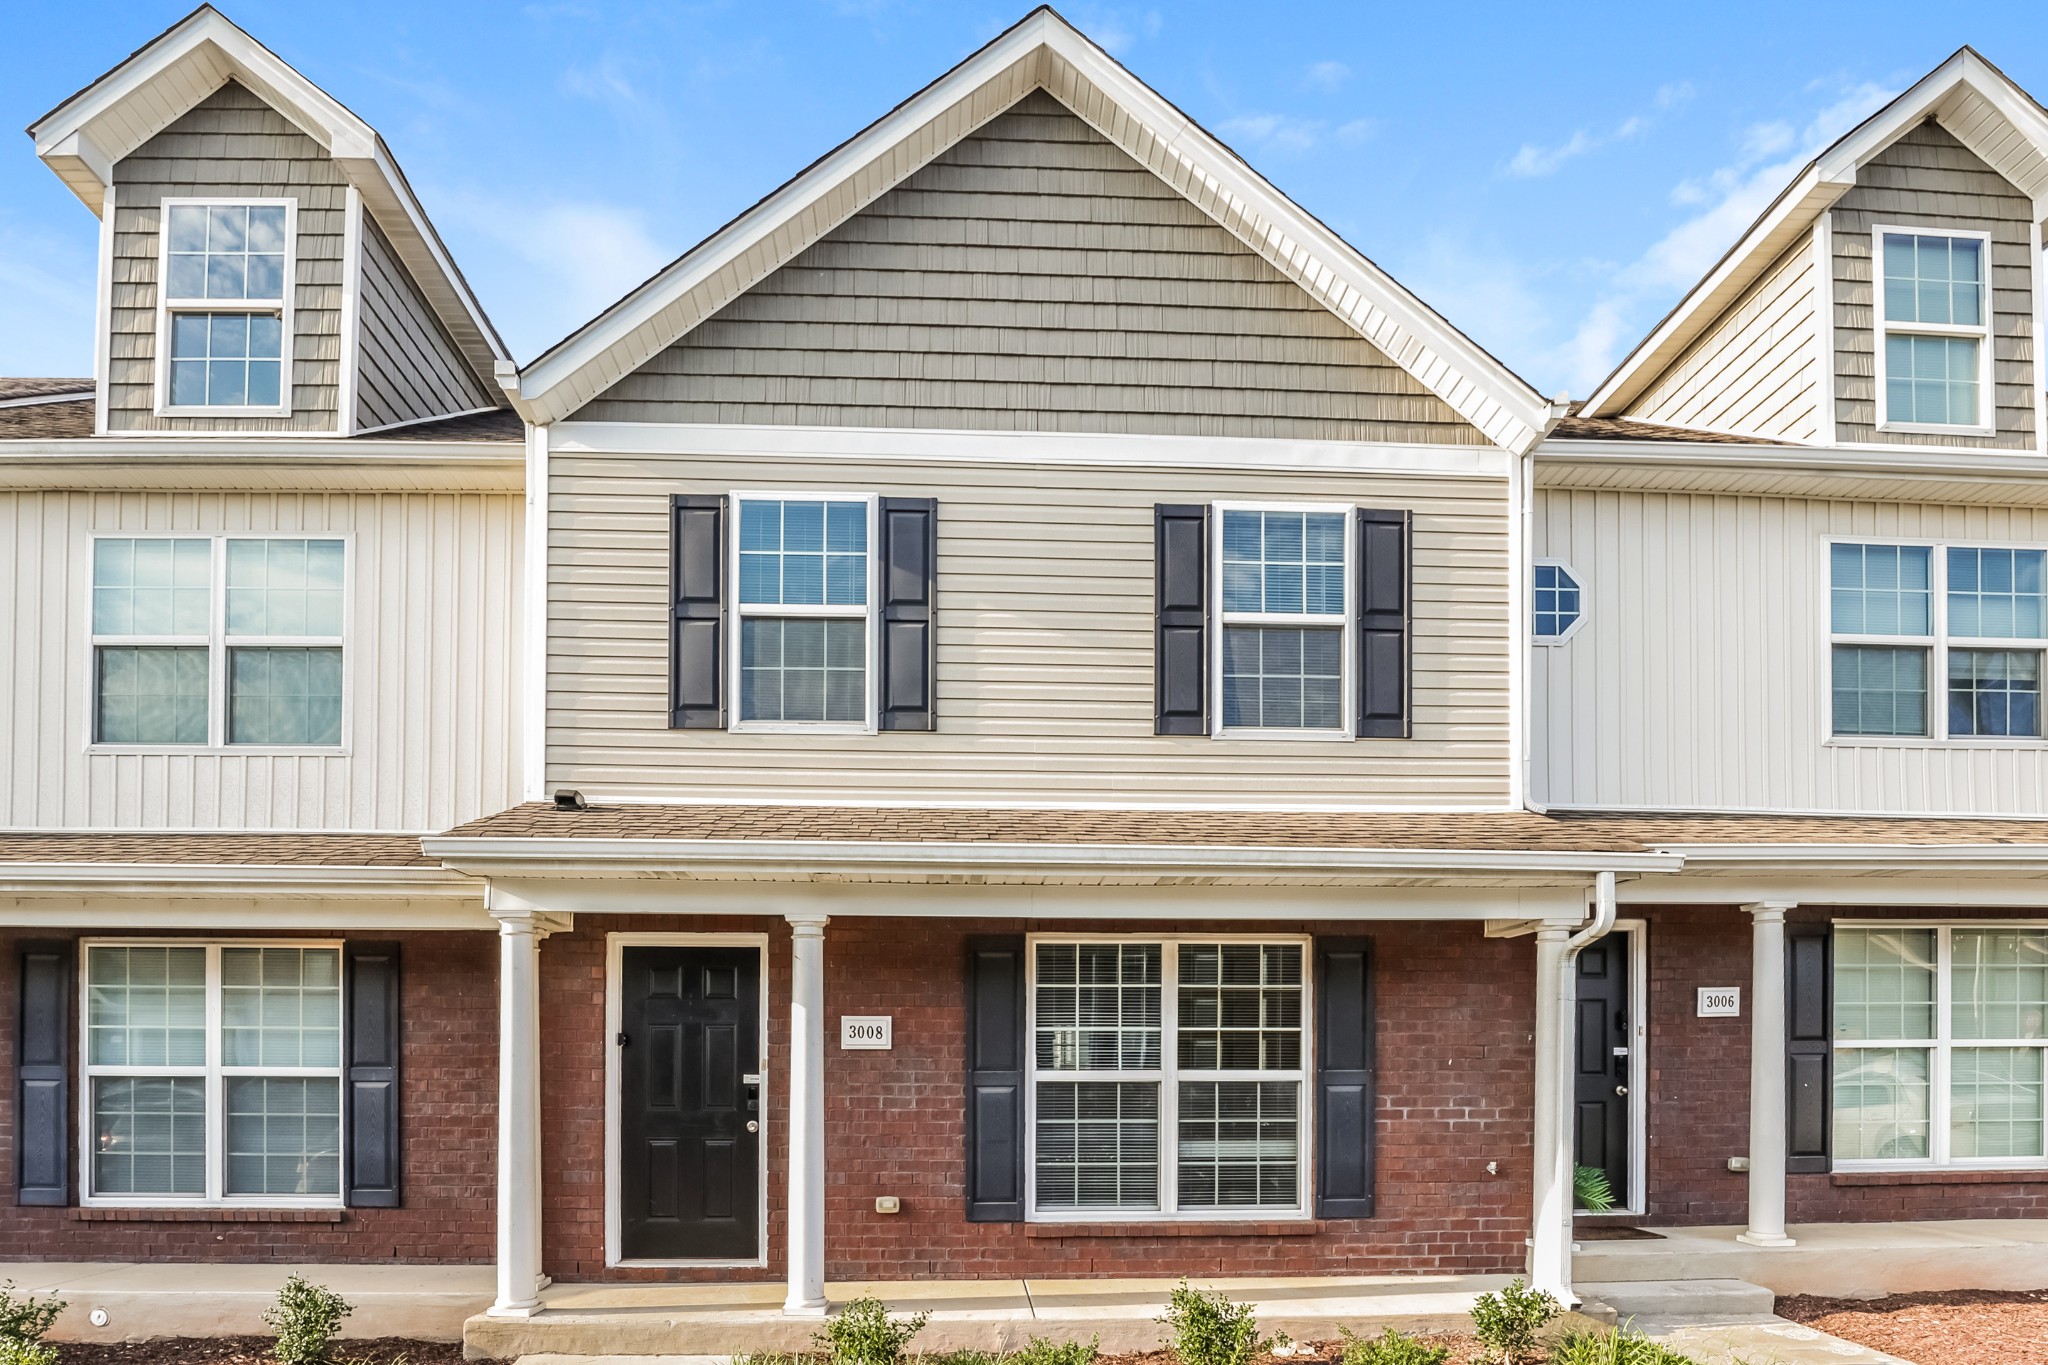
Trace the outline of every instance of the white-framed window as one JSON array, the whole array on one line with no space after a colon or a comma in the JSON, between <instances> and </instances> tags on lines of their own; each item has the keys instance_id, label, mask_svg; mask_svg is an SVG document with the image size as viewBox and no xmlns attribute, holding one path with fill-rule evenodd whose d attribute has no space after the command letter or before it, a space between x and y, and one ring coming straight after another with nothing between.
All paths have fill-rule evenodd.
<instances>
[{"instance_id":1,"label":"white-framed window","mask_svg":"<svg viewBox=\"0 0 2048 1365\"><path fill-rule=\"evenodd\" d=\"M1351 571L1356 552L1355 509L1349 506L1222 503L1214 509L1219 527L1214 554L1215 598L1221 608L1212 662L1217 735L1277 738L1347 738L1353 732L1352 663L1355 650Z\"/></svg>"},{"instance_id":2,"label":"white-framed window","mask_svg":"<svg viewBox=\"0 0 2048 1365\"><path fill-rule=\"evenodd\" d=\"M132 1205L239 1204L334 1206L341 1202L342 956L339 943L311 941L86 940L81 946L83 1203Z\"/></svg>"},{"instance_id":3,"label":"white-framed window","mask_svg":"<svg viewBox=\"0 0 2048 1365\"><path fill-rule=\"evenodd\" d=\"M1532 567L1532 600L1531 631L1536 643L1549 645L1562 644L1578 630L1584 620L1585 612L1583 580L1571 566L1560 560L1537 560Z\"/></svg>"},{"instance_id":4,"label":"white-framed window","mask_svg":"<svg viewBox=\"0 0 2048 1365\"><path fill-rule=\"evenodd\" d=\"M1833 1149L1837 1169L1940 1167L2010 1168L2048 1165L2044 1139L2044 1050L2048 1050L2048 926L2009 923L1939 924L1890 922L1836 925L1834 932Z\"/></svg>"},{"instance_id":5,"label":"white-framed window","mask_svg":"<svg viewBox=\"0 0 2048 1365\"><path fill-rule=\"evenodd\" d=\"M289 415L296 202L288 199L164 199L160 209L156 412L160 415Z\"/></svg>"},{"instance_id":6,"label":"white-framed window","mask_svg":"<svg viewBox=\"0 0 2048 1365\"><path fill-rule=\"evenodd\" d=\"M735 730L874 731L874 554L876 499L864 494L734 493L738 532L733 538L733 581L737 583L738 647L733 653L733 694L738 700Z\"/></svg>"},{"instance_id":7,"label":"white-framed window","mask_svg":"<svg viewBox=\"0 0 2048 1365\"><path fill-rule=\"evenodd\" d=\"M1876 374L1877 420L1881 429L1938 433L1991 434L1993 427L1994 395L1991 376L1991 330L1990 237L1988 233L1876 225L1872 229L1874 291L1877 302Z\"/></svg>"},{"instance_id":8,"label":"white-framed window","mask_svg":"<svg viewBox=\"0 0 2048 1365\"><path fill-rule=\"evenodd\" d=\"M1831 730L1836 739L2038 740L2042 737L2041 678L2044 649L2048 649L2048 593L2043 590L2048 551L2037 547L1839 540L1829 542Z\"/></svg>"},{"instance_id":9,"label":"white-framed window","mask_svg":"<svg viewBox=\"0 0 2048 1365\"><path fill-rule=\"evenodd\" d=\"M299 536L100 535L91 541L91 742L101 746L335 748L343 744L345 623L347 614L345 538Z\"/></svg>"},{"instance_id":10,"label":"white-framed window","mask_svg":"<svg viewBox=\"0 0 2048 1365\"><path fill-rule=\"evenodd\" d=\"M1036 1220L1091 1220L1305 1216L1309 1161L1310 1059L1308 940L1293 936L1099 936L1046 934L1028 939L1030 1067L1028 1095L1030 1215Z\"/></svg>"}]
</instances>

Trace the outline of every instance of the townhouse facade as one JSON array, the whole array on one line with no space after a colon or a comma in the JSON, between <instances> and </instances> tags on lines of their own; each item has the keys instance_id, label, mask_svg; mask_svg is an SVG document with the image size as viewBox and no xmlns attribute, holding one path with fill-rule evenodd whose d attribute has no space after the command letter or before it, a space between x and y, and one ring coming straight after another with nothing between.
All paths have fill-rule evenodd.
<instances>
[{"instance_id":1,"label":"townhouse facade","mask_svg":"<svg viewBox=\"0 0 2048 1365\"><path fill-rule=\"evenodd\" d=\"M1521 1270L1569 1294L1573 1166L1598 1168L1632 1222L1737 1226L1755 1246L1784 1245L1789 1222L2041 1214L2048 956L2040 689L2047 436L2035 363L2048 113L1967 48L1830 149L1584 404L1545 399L1050 10L1037 10L528 365L513 364L376 131L207 6L33 125L37 152L102 222L98 374L89 381L0 381L0 526L11 551L0 916L8 1244L44 1258L494 1263L499 1323L545 1314L548 1281L780 1281L792 1315L826 1312L828 1279Z\"/></svg>"}]
</instances>

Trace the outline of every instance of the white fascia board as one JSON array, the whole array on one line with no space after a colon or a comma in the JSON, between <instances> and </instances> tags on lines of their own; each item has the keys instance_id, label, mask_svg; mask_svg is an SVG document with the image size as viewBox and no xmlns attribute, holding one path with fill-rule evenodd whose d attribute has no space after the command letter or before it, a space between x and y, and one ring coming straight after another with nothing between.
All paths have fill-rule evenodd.
<instances>
[{"instance_id":1,"label":"white fascia board","mask_svg":"<svg viewBox=\"0 0 2048 1365\"><path fill-rule=\"evenodd\" d=\"M982 871L1196 874L1349 875L1589 874L1600 871L1653 873L1679 871L1683 861L1675 855L1652 853L1526 852L1484 850L1307 848L1247 846L1092 845L844 840L503 839L428 837L422 849L448 866L482 875L518 871L526 874L625 875L667 871L709 876L721 871L862 869L924 871L958 868Z\"/></svg>"},{"instance_id":2,"label":"white fascia board","mask_svg":"<svg viewBox=\"0 0 2048 1365\"><path fill-rule=\"evenodd\" d=\"M1608 466L1751 468L1778 471L1792 468L1853 474L1906 475L1920 474L1952 480L1963 477L2039 479L2048 474L2048 466L2036 452L2011 453L1931 447L1837 445L1832 447L1743 443L1663 442L1643 440L1549 440L1536 452L1538 468L1568 464Z\"/></svg>"},{"instance_id":3,"label":"white fascia board","mask_svg":"<svg viewBox=\"0 0 2048 1365\"><path fill-rule=\"evenodd\" d=\"M2048 909L2048 895L2039 876L2011 872L1982 876L1888 874L1834 875L1810 868L1778 872L1759 869L1729 870L1622 882L1617 891L1623 905L1726 906L1734 916L1741 906L1764 901L1819 906L1917 907L1940 911Z\"/></svg>"},{"instance_id":4,"label":"white fascia board","mask_svg":"<svg viewBox=\"0 0 2048 1365\"><path fill-rule=\"evenodd\" d=\"M562 422L549 427L548 450L555 454L643 454L786 458L810 460L961 462L1049 466L1319 470L1337 473L1379 473L1466 478L1507 479L1513 458L1499 447L1197 436L952 430L935 428L831 428L772 425L673 424L610 422Z\"/></svg>"},{"instance_id":5,"label":"white fascia board","mask_svg":"<svg viewBox=\"0 0 2048 1365\"><path fill-rule=\"evenodd\" d=\"M423 897L416 891L374 896L354 895L310 899L291 893L284 896L239 884L213 892L183 885L137 889L91 885L73 893L0 891L0 916L13 929L88 929L132 934L189 930L248 932L301 929L392 932L437 930L496 931L497 925L485 911L481 887L471 884L460 898L444 896Z\"/></svg>"},{"instance_id":6,"label":"white fascia board","mask_svg":"<svg viewBox=\"0 0 2048 1365\"><path fill-rule=\"evenodd\" d=\"M1866 875L1923 870L1936 874L1979 868L1998 869L2006 873L2048 874L2048 842L2033 844L1906 845L1838 844L1689 844L1657 843L1658 850L1681 857L1688 872L1709 872L1719 865L1740 865L1751 869L1778 870L1839 869ZM2036 893L2048 904L2048 884Z\"/></svg>"},{"instance_id":7,"label":"white fascia board","mask_svg":"<svg viewBox=\"0 0 2048 1365\"><path fill-rule=\"evenodd\" d=\"M132 894L144 895L292 897L362 896L457 897L478 900L481 890L472 879L444 868L108 863L53 863L0 863L0 895L26 896Z\"/></svg>"},{"instance_id":8,"label":"white fascia board","mask_svg":"<svg viewBox=\"0 0 2048 1365\"><path fill-rule=\"evenodd\" d=\"M658 328L663 314L693 290L715 284L740 292L795 252L785 251L738 282L724 275L790 222L809 213L801 245L808 245L892 185L879 185L860 203L845 203L837 215L814 213L815 206L885 154L924 135L928 126L1022 63L1031 64L1033 87L1050 89L1050 64L1061 61L1116 108L1116 120L1083 117L1214 220L1282 267L1309 293L1502 447L1518 454L1534 445L1563 412L1278 190L1166 100L1056 15L1043 7L710 237L522 371L519 393L537 421L559 421L617 377L636 368L688 330ZM934 139L905 161L899 181L945 149ZM1172 176L1132 147L1155 142L1179 172ZM605 376L593 389L592 371Z\"/></svg>"}]
</instances>

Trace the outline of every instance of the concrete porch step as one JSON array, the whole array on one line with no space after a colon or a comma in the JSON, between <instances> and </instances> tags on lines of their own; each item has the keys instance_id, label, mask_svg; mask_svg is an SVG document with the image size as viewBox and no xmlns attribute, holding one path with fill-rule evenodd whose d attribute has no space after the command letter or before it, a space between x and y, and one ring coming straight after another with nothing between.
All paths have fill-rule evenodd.
<instances>
[{"instance_id":1,"label":"concrete porch step","mask_svg":"<svg viewBox=\"0 0 2048 1365\"><path fill-rule=\"evenodd\" d=\"M464 1326L465 1353L470 1359L553 1358L633 1357L636 1365L655 1365L652 1359L808 1349L821 1321L783 1316L779 1283L702 1285L557 1285L543 1291L543 1312L528 1319L498 1319L479 1314ZM1038 1335L1066 1341L1098 1337L1104 1353L1152 1349L1162 1342L1158 1320L1176 1280L1150 1279L1073 1281L1013 1280L828 1285L828 1296L835 1305L872 1293L897 1314L930 1311L932 1319L912 1344L916 1351L1014 1350ZM1477 1295L1504 1286L1508 1276L1226 1278L1193 1282L1200 1288L1218 1288L1256 1306L1262 1332L1284 1332L1298 1339L1335 1338L1340 1325L1372 1335L1388 1325L1412 1331L1464 1328Z\"/></svg>"},{"instance_id":2,"label":"concrete porch step","mask_svg":"<svg viewBox=\"0 0 2048 1365\"><path fill-rule=\"evenodd\" d=\"M1766 1287L1734 1278L1660 1281L1647 1280L1579 1284L1574 1287L1588 1303L1603 1304L1612 1309L1620 1320L1729 1317L1773 1314L1776 1295Z\"/></svg>"},{"instance_id":3,"label":"concrete porch step","mask_svg":"<svg viewBox=\"0 0 2048 1365\"><path fill-rule=\"evenodd\" d=\"M1805 1294L1863 1298L1910 1291L1964 1289L2026 1290L2048 1288L2048 1219L2015 1218L1908 1223L1800 1224L1787 1229L1796 1245L1761 1249L1736 1241L1742 1227L1649 1227L1656 1239L1581 1243L1573 1258L1575 1281L1581 1284L1635 1281L1742 1280L1782 1295Z\"/></svg>"}]
</instances>

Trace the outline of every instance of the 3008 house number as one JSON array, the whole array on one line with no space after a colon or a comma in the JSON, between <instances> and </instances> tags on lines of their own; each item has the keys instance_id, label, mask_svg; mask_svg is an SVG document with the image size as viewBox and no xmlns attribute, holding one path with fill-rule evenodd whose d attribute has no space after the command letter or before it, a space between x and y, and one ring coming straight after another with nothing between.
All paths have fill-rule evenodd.
<instances>
[{"instance_id":1,"label":"3008 house number","mask_svg":"<svg viewBox=\"0 0 2048 1365\"><path fill-rule=\"evenodd\" d=\"M892 1048L892 1016L841 1016L841 1050L888 1050Z\"/></svg>"}]
</instances>

